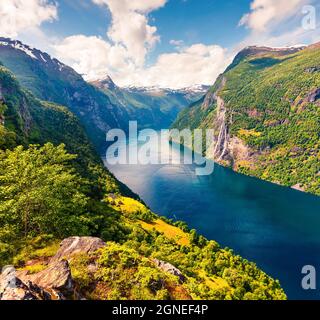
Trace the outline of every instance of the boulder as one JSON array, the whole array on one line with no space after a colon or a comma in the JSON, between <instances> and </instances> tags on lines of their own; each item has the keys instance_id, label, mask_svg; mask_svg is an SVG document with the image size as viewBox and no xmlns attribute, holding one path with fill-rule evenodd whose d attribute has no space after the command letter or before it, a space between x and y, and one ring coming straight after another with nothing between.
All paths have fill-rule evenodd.
<instances>
[{"instance_id":1,"label":"boulder","mask_svg":"<svg viewBox=\"0 0 320 320\"><path fill-rule=\"evenodd\" d=\"M171 264L157 259L153 259L153 261L159 269L160 269L165 272L167 272L175 276L177 276L182 283L185 282L186 278L185 277L182 273L181 271Z\"/></svg>"},{"instance_id":2,"label":"boulder","mask_svg":"<svg viewBox=\"0 0 320 320\"><path fill-rule=\"evenodd\" d=\"M305 69L306 72L311 73L319 72L320 70L320 66L316 66L314 67L310 67Z\"/></svg>"},{"instance_id":3,"label":"boulder","mask_svg":"<svg viewBox=\"0 0 320 320\"><path fill-rule=\"evenodd\" d=\"M17 277L16 271L13 267L9 266L3 272L0 276L0 300L51 300L51 294L38 286L28 281L26 283Z\"/></svg>"},{"instance_id":4,"label":"boulder","mask_svg":"<svg viewBox=\"0 0 320 320\"><path fill-rule=\"evenodd\" d=\"M305 192L305 189L302 184L297 184L291 187L291 188L298 191Z\"/></svg>"},{"instance_id":5,"label":"boulder","mask_svg":"<svg viewBox=\"0 0 320 320\"><path fill-rule=\"evenodd\" d=\"M76 291L70 268L69 263L75 255L82 254L91 254L95 252L106 245L101 239L92 237L70 237L61 242L60 248L55 256L51 258L46 269L35 274L30 274L28 270L17 271L12 267L6 267L0 277L0 300L54 300L77 299L82 299ZM95 270L96 264L91 264L89 272Z\"/></svg>"},{"instance_id":6,"label":"boulder","mask_svg":"<svg viewBox=\"0 0 320 320\"><path fill-rule=\"evenodd\" d=\"M307 101L311 103L315 103L316 101L320 99L320 88L318 88L313 90L308 94Z\"/></svg>"},{"instance_id":7,"label":"boulder","mask_svg":"<svg viewBox=\"0 0 320 320\"><path fill-rule=\"evenodd\" d=\"M83 254L90 254L95 252L106 245L101 239L93 237L71 237L61 241L60 248L55 256L50 259L50 264L60 261L64 259L70 262L74 255Z\"/></svg>"},{"instance_id":8,"label":"boulder","mask_svg":"<svg viewBox=\"0 0 320 320\"><path fill-rule=\"evenodd\" d=\"M26 283L31 283L37 286L46 290L52 291L54 295L58 298L64 299L64 297L68 297L74 294L74 283L72 278L70 269L69 264L66 260L62 260L57 262L50 264L48 268L42 271L35 274L28 274L28 271L17 272L17 277Z\"/></svg>"}]
</instances>

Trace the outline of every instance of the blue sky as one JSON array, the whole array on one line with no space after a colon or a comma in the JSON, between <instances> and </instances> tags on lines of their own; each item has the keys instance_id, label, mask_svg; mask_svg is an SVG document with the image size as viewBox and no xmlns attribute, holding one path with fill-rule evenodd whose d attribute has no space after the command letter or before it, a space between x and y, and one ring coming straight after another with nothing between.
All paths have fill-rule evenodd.
<instances>
[{"instance_id":1,"label":"blue sky","mask_svg":"<svg viewBox=\"0 0 320 320\"><path fill-rule=\"evenodd\" d=\"M175 51L170 42L171 40L176 39L183 40L185 44L190 46L195 43L202 43L209 45L216 42L224 47L231 47L236 43L242 40L249 32L250 30L237 26L243 14L249 11L251 0L171 0L162 8L149 14L152 25L156 26L161 37L161 40L158 44L150 53L148 59L150 63L154 62L159 54ZM107 10L103 10L89 1L77 0L64 0L58 1L59 5L59 20L53 23L46 23L44 27L49 34L67 37L76 34L83 34L87 36L99 36L107 40L106 31L111 22L111 14Z\"/></svg>"},{"instance_id":2,"label":"blue sky","mask_svg":"<svg viewBox=\"0 0 320 320\"><path fill-rule=\"evenodd\" d=\"M249 11L251 0L169 0L164 7L149 14L152 25L156 26L161 37L161 41L151 53L153 57L166 52L175 51L170 42L171 39L182 39L186 45L191 45L195 43L202 43L209 45L213 43L217 43L225 47L229 47L240 41L249 33L248 29L239 27L238 24L243 14ZM89 36L97 35L106 39L106 31L111 22L111 15L107 10L103 10L89 1L73 0L66 0L64 1L59 1L59 20L54 23L46 24L47 30L65 37L80 33Z\"/></svg>"},{"instance_id":3,"label":"blue sky","mask_svg":"<svg viewBox=\"0 0 320 320\"><path fill-rule=\"evenodd\" d=\"M288 46L302 44L309 44L320 40L319 26L317 16L320 16L320 5L319 0L156 0L0 0L0 34L20 39L31 45L48 52L73 67L86 78L90 80L110 75L119 85L158 85L164 87L181 87L199 84L212 84L217 76L230 62L239 49L249 45Z\"/></svg>"}]
</instances>

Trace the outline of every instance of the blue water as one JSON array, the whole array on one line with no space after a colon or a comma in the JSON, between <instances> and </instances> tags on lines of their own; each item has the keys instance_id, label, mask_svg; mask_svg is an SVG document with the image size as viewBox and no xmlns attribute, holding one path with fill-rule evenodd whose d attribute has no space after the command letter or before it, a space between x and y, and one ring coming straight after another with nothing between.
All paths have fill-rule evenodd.
<instances>
[{"instance_id":1,"label":"blue water","mask_svg":"<svg viewBox=\"0 0 320 320\"><path fill-rule=\"evenodd\" d=\"M320 281L318 281L318 289L314 291L306 291L302 289L301 284L302 277L301 270L304 265L312 265L316 267L320 275L320 197L314 196L235 173L228 169L215 165L214 173L209 176L196 176L195 171L196 165L173 164L167 165L114 165L106 164L119 180L126 184L143 199L146 204L155 212L168 217L187 222L191 228L195 228L201 234L220 243L222 246L231 248L238 254L254 262L267 273L280 281L290 299L320 299ZM180 146L173 144L173 151L174 157L180 154ZM165 151L159 150L157 155ZM108 153L107 158L113 157ZM127 144L123 143L123 149Z\"/></svg>"}]
</instances>

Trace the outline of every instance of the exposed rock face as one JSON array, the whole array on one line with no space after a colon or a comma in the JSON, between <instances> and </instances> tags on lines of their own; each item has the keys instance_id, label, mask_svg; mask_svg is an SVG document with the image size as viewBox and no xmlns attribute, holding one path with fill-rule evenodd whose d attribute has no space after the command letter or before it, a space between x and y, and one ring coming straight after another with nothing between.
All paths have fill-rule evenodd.
<instances>
[{"instance_id":1,"label":"exposed rock face","mask_svg":"<svg viewBox=\"0 0 320 320\"><path fill-rule=\"evenodd\" d=\"M61 242L60 248L56 255L50 261L46 269L35 274L29 274L28 270L17 271L12 267L7 267L0 276L0 300L63 300L68 299L81 298L76 291L68 261L71 261L74 256L80 254L91 254L106 245L101 239L92 237L70 237ZM95 265L91 265L90 268L95 268Z\"/></svg>"},{"instance_id":2,"label":"exposed rock face","mask_svg":"<svg viewBox=\"0 0 320 320\"><path fill-rule=\"evenodd\" d=\"M314 66L316 67L312 67L305 69L306 72L311 73L319 72L320 70L320 66Z\"/></svg>"},{"instance_id":3,"label":"exposed rock face","mask_svg":"<svg viewBox=\"0 0 320 320\"><path fill-rule=\"evenodd\" d=\"M230 140L229 145L228 147L232 156L232 159L235 161L233 162L248 160L250 157L250 151L248 147L242 140L237 137L232 137Z\"/></svg>"},{"instance_id":4,"label":"exposed rock face","mask_svg":"<svg viewBox=\"0 0 320 320\"><path fill-rule=\"evenodd\" d=\"M93 85L100 89L114 90L118 89L118 87L111 78L112 77L108 76L104 79L99 81L93 81L92 84Z\"/></svg>"},{"instance_id":5,"label":"exposed rock face","mask_svg":"<svg viewBox=\"0 0 320 320\"><path fill-rule=\"evenodd\" d=\"M217 105L215 118L211 126L214 128L214 137L211 146L207 150L206 156L212 159L218 163L222 163L230 160L230 150L229 146L230 142L230 137L228 125L227 113L227 109L224 101L219 95L220 90L225 86L226 82L225 77L222 77L221 83L219 87L213 96L215 101Z\"/></svg>"},{"instance_id":6,"label":"exposed rock face","mask_svg":"<svg viewBox=\"0 0 320 320\"><path fill-rule=\"evenodd\" d=\"M320 99L320 88L318 88L310 92L307 98L307 101L311 103L313 103Z\"/></svg>"},{"instance_id":7,"label":"exposed rock face","mask_svg":"<svg viewBox=\"0 0 320 320\"><path fill-rule=\"evenodd\" d=\"M211 145L207 150L207 157L222 165L233 167L233 169L237 170L238 164L252 160L254 155L251 149L247 146L243 140L238 137L230 135L229 127L232 122L232 115L228 114L227 107L223 98L219 96L219 92L223 89L226 84L226 78L222 76L220 86L215 93L208 93L202 106L204 107L205 103L211 103L215 101L217 105L215 117L211 126L214 128L214 137ZM248 116L254 118L259 118L262 114L256 109L248 111ZM281 49L278 53L282 53Z\"/></svg>"},{"instance_id":8,"label":"exposed rock face","mask_svg":"<svg viewBox=\"0 0 320 320\"><path fill-rule=\"evenodd\" d=\"M101 239L92 237L71 237L61 241L60 248L55 256L50 260L50 264L54 263L63 259L71 261L73 256L79 254L89 254L93 253L106 245Z\"/></svg>"},{"instance_id":9,"label":"exposed rock face","mask_svg":"<svg viewBox=\"0 0 320 320\"><path fill-rule=\"evenodd\" d=\"M73 280L71 275L71 271L68 263L65 259L56 263L50 264L48 268L36 274L30 275L26 272L17 272L17 276L23 281L27 283L31 283L41 288L52 289L56 294L56 296L60 296L61 298L71 296L74 292L74 285Z\"/></svg>"},{"instance_id":10,"label":"exposed rock face","mask_svg":"<svg viewBox=\"0 0 320 320\"><path fill-rule=\"evenodd\" d=\"M0 276L0 300L51 300L51 296L50 293L42 289L38 286L33 283L29 282L24 283L22 280L17 277L16 270L12 267L8 266L3 272Z\"/></svg>"},{"instance_id":11,"label":"exposed rock face","mask_svg":"<svg viewBox=\"0 0 320 320\"><path fill-rule=\"evenodd\" d=\"M291 187L291 188L298 191L305 192L305 189L301 184L297 184Z\"/></svg>"},{"instance_id":12,"label":"exposed rock face","mask_svg":"<svg viewBox=\"0 0 320 320\"><path fill-rule=\"evenodd\" d=\"M165 272L167 272L173 275L178 277L181 282L185 282L186 278L185 277L181 272L181 271L169 263L157 259L153 259L154 262L158 268Z\"/></svg>"}]
</instances>

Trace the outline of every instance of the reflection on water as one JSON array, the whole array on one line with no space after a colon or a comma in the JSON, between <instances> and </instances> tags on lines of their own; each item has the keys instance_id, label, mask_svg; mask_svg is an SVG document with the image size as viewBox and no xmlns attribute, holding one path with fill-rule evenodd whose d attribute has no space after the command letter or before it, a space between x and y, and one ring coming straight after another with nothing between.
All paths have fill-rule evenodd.
<instances>
[{"instance_id":1,"label":"reflection on water","mask_svg":"<svg viewBox=\"0 0 320 320\"><path fill-rule=\"evenodd\" d=\"M301 270L304 265L313 265L320 269L320 198L235 173L228 169L216 165L214 173L209 176L196 176L194 165L175 164L167 165L110 165L106 164L119 180L125 183L144 200L151 209L157 213L168 217L186 221L191 227L196 229L208 238L218 241L221 245L230 247L237 253L254 262L269 274L280 280L290 299L320 299L320 291L304 291L301 287ZM179 159L181 150L179 146L173 144L173 157ZM168 151L159 149L155 156ZM122 148L126 148L127 143L123 142ZM113 157L110 153L106 157Z\"/></svg>"}]
</instances>

